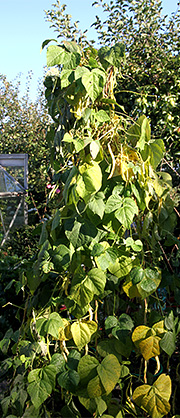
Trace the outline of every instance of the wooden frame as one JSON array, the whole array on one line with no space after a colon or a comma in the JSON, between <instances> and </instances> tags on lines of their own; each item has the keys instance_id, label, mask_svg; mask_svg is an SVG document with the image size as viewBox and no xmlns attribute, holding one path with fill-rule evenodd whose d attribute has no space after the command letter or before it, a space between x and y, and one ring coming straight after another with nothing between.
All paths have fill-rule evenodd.
<instances>
[{"instance_id":1,"label":"wooden frame","mask_svg":"<svg viewBox=\"0 0 180 418\"><path fill-rule=\"evenodd\" d=\"M0 154L0 165L5 169L10 166L12 167L15 166L23 167L24 171L24 187L27 191L28 185L28 154Z\"/></svg>"},{"instance_id":2,"label":"wooden frame","mask_svg":"<svg viewBox=\"0 0 180 418\"><path fill-rule=\"evenodd\" d=\"M0 210L0 216L4 232L4 236L0 245L3 246L3 245L8 237L9 233L13 226L18 215L18 213L23 205L23 214L24 224L28 224L28 206L25 200L26 195L27 197L28 179L28 154L0 154L0 167L1 175L3 175L4 183L4 191L0 191L0 199L9 199L18 198L19 202L17 203L17 207L8 226L6 228L1 209ZM18 180L13 177L7 170L9 168L13 168L16 167L22 168L23 175L19 176ZM12 191L8 190L8 187L13 189ZM20 179L21 183L18 181Z\"/></svg>"}]
</instances>

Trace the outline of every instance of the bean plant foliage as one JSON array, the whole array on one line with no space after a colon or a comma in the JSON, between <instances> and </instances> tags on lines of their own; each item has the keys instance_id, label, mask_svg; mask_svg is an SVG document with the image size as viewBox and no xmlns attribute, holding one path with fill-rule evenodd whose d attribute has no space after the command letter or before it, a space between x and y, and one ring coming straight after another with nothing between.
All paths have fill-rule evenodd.
<instances>
[{"instance_id":1,"label":"bean plant foliage","mask_svg":"<svg viewBox=\"0 0 180 418\"><path fill-rule=\"evenodd\" d=\"M169 16L163 15L163 5L161 0L145 1L137 1L135 0L106 2L102 0L98 0L94 2L94 7L99 7L104 13L104 21L97 16L94 25L97 31L100 42L105 45L109 45L113 42L124 42L127 53L126 63L123 65L122 72L123 77L118 79L117 100L124 103L125 108L129 115L136 116L142 112L147 116L151 118L151 124L153 135L163 137L166 147L167 152L165 159L177 169L179 160L179 121L178 117L179 111L179 67L180 48L179 41L180 3L178 1L174 12Z\"/></svg>"},{"instance_id":2,"label":"bean plant foliage","mask_svg":"<svg viewBox=\"0 0 180 418\"><path fill-rule=\"evenodd\" d=\"M115 98L114 91L125 57L125 45L119 42L98 49L74 40L54 41L47 40L42 45L47 47L47 65L49 69L45 78L46 96L49 113L54 122L47 133L48 140L52 145L51 163L54 174L53 180L61 190L60 201L54 216L43 224L37 255L21 268L19 287L23 293L25 302L19 309L17 314L20 321L20 330L9 329L0 343L0 348L4 356L1 365L1 375L4 379L5 393L1 401L2 417L12 418L69 417L99 417L106 418L145 417L159 418L176 413L174 399L172 395L172 379L168 372L180 329L178 317L173 310L164 308L163 292L176 293L177 298L180 291L179 281L165 255L166 249L178 248L179 242L174 233L176 222L171 175L162 170L161 163L165 150L162 138L152 138L150 120L143 114L135 120L128 116L123 107Z\"/></svg>"}]
</instances>

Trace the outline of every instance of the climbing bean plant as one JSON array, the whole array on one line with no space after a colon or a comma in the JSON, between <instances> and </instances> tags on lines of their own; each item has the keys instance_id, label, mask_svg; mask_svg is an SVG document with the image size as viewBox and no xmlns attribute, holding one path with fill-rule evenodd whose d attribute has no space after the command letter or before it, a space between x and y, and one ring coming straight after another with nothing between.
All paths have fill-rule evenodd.
<instances>
[{"instance_id":1,"label":"climbing bean plant","mask_svg":"<svg viewBox=\"0 0 180 418\"><path fill-rule=\"evenodd\" d=\"M54 191L60 188L59 201L55 215L43 224L37 256L22 266L18 291L23 291L25 302L18 313L21 324L19 331L9 330L0 343L0 347L5 356L1 368L2 375L11 374L11 387L1 401L2 417L99 417L106 418L145 417L159 418L176 413L175 405L176 393L172 398L172 379L169 373L171 361L180 329L178 317L164 302L163 296L180 290L179 278L174 275L166 256L166 247L178 247L179 243L173 234L176 223L171 176L161 169L161 161L165 151L163 140L158 138L152 140L150 122L143 114L135 121L128 117L120 103L115 101L114 90L125 58L124 45L119 43L97 50L91 46L82 47L74 41L54 42L43 42L43 47L47 46L47 64L49 68L45 80L47 105L53 122L46 136L52 147L51 162L53 173Z\"/></svg>"}]
</instances>

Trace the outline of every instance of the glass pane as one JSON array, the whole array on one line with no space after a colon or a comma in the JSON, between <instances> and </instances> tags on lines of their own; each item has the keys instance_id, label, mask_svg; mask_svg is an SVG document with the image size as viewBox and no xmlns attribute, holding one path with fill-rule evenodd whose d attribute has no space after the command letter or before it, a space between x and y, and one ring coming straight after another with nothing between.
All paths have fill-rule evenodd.
<instances>
[{"instance_id":1,"label":"glass pane","mask_svg":"<svg viewBox=\"0 0 180 418\"><path fill-rule=\"evenodd\" d=\"M12 193L13 192L22 192L22 190L20 186L17 181L10 177L3 168L0 168L0 193L4 193L8 192Z\"/></svg>"}]
</instances>

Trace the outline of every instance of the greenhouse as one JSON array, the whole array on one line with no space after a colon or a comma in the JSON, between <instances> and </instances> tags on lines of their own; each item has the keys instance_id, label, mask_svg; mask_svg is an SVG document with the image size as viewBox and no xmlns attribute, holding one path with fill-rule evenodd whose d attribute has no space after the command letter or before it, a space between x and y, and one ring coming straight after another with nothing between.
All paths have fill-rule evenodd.
<instances>
[{"instance_id":1,"label":"greenhouse","mask_svg":"<svg viewBox=\"0 0 180 418\"><path fill-rule=\"evenodd\" d=\"M10 231L17 227L28 223L28 209L26 201L27 191L28 167L28 154L0 154L0 205L1 235L2 239L0 244L2 247L9 235Z\"/></svg>"}]
</instances>

